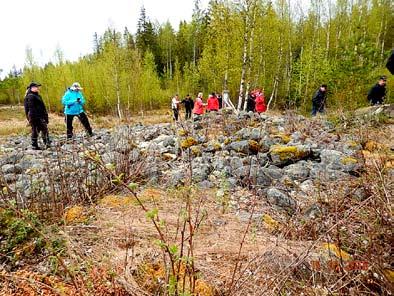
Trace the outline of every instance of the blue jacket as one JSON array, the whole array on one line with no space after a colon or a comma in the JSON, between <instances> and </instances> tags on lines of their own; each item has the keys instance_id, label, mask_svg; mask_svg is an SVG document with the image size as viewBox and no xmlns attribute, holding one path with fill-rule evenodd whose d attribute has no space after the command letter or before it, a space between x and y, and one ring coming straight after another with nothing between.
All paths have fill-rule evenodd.
<instances>
[{"instance_id":1,"label":"blue jacket","mask_svg":"<svg viewBox=\"0 0 394 296\"><path fill-rule=\"evenodd\" d=\"M85 99L81 91L73 91L69 89L68 88L62 99L62 103L64 106L64 114L69 115L78 115L84 112L83 106L85 103Z\"/></svg>"}]
</instances>

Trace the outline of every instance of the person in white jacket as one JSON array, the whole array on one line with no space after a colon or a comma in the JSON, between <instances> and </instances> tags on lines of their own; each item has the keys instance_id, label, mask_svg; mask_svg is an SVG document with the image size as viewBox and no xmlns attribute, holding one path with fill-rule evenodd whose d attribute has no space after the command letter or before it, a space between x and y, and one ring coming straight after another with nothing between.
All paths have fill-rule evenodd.
<instances>
[{"instance_id":1,"label":"person in white jacket","mask_svg":"<svg viewBox=\"0 0 394 296\"><path fill-rule=\"evenodd\" d=\"M174 121L178 121L179 115L179 105L180 103L178 94L177 94L172 98L172 102L171 105L173 113L173 117Z\"/></svg>"}]
</instances>

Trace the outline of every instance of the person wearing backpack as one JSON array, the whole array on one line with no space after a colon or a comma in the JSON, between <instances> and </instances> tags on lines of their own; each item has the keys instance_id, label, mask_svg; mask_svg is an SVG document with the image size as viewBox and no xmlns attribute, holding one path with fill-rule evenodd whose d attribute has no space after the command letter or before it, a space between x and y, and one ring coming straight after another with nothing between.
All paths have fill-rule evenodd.
<instances>
[{"instance_id":1,"label":"person wearing backpack","mask_svg":"<svg viewBox=\"0 0 394 296\"><path fill-rule=\"evenodd\" d=\"M368 94L367 98L371 105L378 105L383 104L386 94L386 83L387 77L385 76L381 76L378 81L370 90Z\"/></svg>"},{"instance_id":2,"label":"person wearing backpack","mask_svg":"<svg viewBox=\"0 0 394 296\"><path fill-rule=\"evenodd\" d=\"M42 150L38 144L38 136L41 131L43 141L47 148L51 147L50 146L50 142L48 128L47 126L49 122L47 110L42 98L39 93L41 84L35 82L31 82L27 88L26 94L24 100L24 104L25 114L28 121L31 127L31 139L32 149L37 150Z\"/></svg>"},{"instance_id":3,"label":"person wearing backpack","mask_svg":"<svg viewBox=\"0 0 394 296\"><path fill-rule=\"evenodd\" d=\"M82 89L81 85L77 82L74 82L71 87L68 88L62 98L62 103L64 107L64 111L67 128L67 139L72 139L73 135L73 121L74 117L78 117L78 118L85 129L89 136L93 136L92 128L91 127L87 116L85 112L83 107L86 101L81 91Z\"/></svg>"},{"instance_id":4,"label":"person wearing backpack","mask_svg":"<svg viewBox=\"0 0 394 296\"><path fill-rule=\"evenodd\" d=\"M315 93L312 98L312 116L316 116L317 113L325 113L325 107L327 95L327 85L323 83Z\"/></svg>"}]
</instances>

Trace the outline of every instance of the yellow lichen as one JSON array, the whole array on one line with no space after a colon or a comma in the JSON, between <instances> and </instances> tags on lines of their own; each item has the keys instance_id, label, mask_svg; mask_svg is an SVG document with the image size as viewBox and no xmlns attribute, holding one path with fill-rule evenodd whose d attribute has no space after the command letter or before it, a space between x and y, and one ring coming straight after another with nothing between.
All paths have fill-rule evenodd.
<instances>
[{"instance_id":1,"label":"yellow lichen","mask_svg":"<svg viewBox=\"0 0 394 296\"><path fill-rule=\"evenodd\" d=\"M181 148L184 149L190 148L190 147L198 144L197 140L192 137L188 137L182 141L181 144Z\"/></svg>"},{"instance_id":2,"label":"yellow lichen","mask_svg":"<svg viewBox=\"0 0 394 296\"><path fill-rule=\"evenodd\" d=\"M193 156L201 156L202 153L200 147L194 146L190 148Z\"/></svg>"},{"instance_id":3,"label":"yellow lichen","mask_svg":"<svg viewBox=\"0 0 394 296\"><path fill-rule=\"evenodd\" d=\"M185 129L181 129L178 131L178 135L180 136L184 136L188 135L188 133Z\"/></svg>"},{"instance_id":4,"label":"yellow lichen","mask_svg":"<svg viewBox=\"0 0 394 296\"><path fill-rule=\"evenodd\" d=\"M330 254L334 255L339 258L341 258L346 261L350 260L352 256L345 251L339 248L334 244L330 243L323 243L323 249L329 251Z\"/></svg>"},{"instance_id":5,"label":"yellow lichen","mask_svg":"<svg viewBox=\"0 0 394 296\"><path fill-rule=\"evenodd\" d=\"M265 225L270 231L272 231L276 230L279 226L279 222L278 222L269 215L268 214L264 214L262 218Z\"/></svg>"},{"instance_id":6,"label":"yellow lichen","mask_svg":"<svg viewBox=\"0 0 394 296\"><path fill-rule=\"evenodd\" d=\"M84 210L82 206L73 206L73 207L66 209L65 213L64 214L64 220L66 224L79 223L86 221L86 217L84 214Z\"/></svg>"},{"instance_id":7,"label":"yellow lichen","mask_svg":"<svg viewBox=\"0 0 394 296\"><path fill-rule=\"evenodd\" d=\"M307 151L300 150L298 147L294 146L275 145L271 147L270 152L270 153L274 155L278 155L281 161L283 161L293 159L299 159L304 157L307 156Z\"/></svg>"},{"instance_id":8,"label":"yellow lichen","mask_svg":"<svg viewBox=\"0 0 394 296\"><path fill-rule=\"evenodd\" d=\"M356 159L352 157L345 157L341 159L341 163L345 165L354 164L356 164L358 162L357 159Z\"/></svg>"}]
</instances>

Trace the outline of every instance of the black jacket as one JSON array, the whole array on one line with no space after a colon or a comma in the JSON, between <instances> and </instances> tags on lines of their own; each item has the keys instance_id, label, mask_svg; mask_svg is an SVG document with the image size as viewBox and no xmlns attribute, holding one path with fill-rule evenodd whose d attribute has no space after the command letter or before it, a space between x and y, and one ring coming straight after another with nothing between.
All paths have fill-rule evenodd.
<instances>
[{"instance_id":1,"label":"black jacket","mask_svg":"<svg viewBox=\"0 0 394 296\"><path fill-rule=\"evenodd\" d=\"M378 104L382 104L385 98L386 94L386 87L384 86L382 86L377 83L377 84L373 86L370 90L368 94L368 102L369 100L372 105Z\"/></svg>"},{"instance_id":2,"label":"black jacket","mask_svg":"<svg viewBox=\"0 0 394 296\"><path fill-rule=\"evenodd\" d=\"M185 108L185 109L190 110L192 110L194 106L194 102L192 98L186 98L182 100L181 103L184 104Z\"/></svg>"},{"instance_id":3,"label":"black jacket","mask_svg":"<svg viewBox=\"0 0 394 296\"><path fill-rule=\"evenodd\" d=\"M320 106L325 104L326 99L327 95L327 91L321 91L320 88L319 88L314 95L312 99L313 104L316 105Z\"/></svg>"},{"instance_id":4,"label":"black jacket","mask_svg":"<svg viewBox=\"0 0 394 296\"><path fill-rule=\"evenodd\" d=\"M247 98L247 106L246 108L248 112L250 111L254 112L255 110L255 97L253 95L249 94Z\"/></svg>"},{"instance_id":5,"label":"black jacket","mask_svg":"<svg viewBox=\"0 0 394 296\"><path fill-rule=\"evenodd\" d=\"M44 119L47 123L48 121L48 114L44 103L41 97L38 93L28 90L24 100L24 105L26 117L30 120L33 119Z\"/></svg>"}]
</instances>

